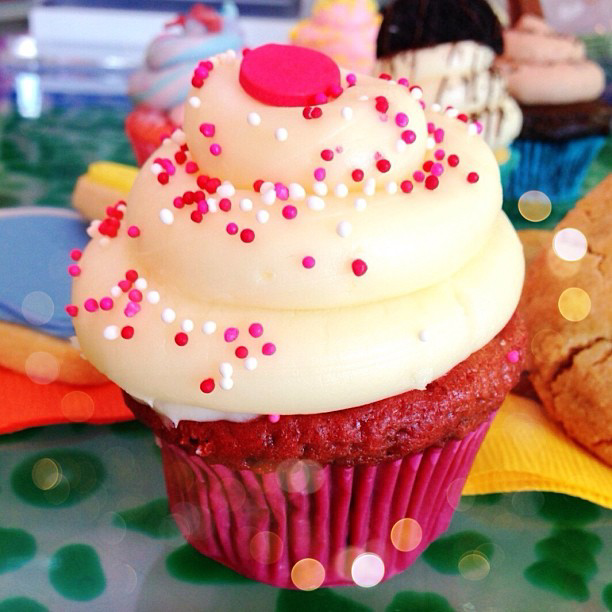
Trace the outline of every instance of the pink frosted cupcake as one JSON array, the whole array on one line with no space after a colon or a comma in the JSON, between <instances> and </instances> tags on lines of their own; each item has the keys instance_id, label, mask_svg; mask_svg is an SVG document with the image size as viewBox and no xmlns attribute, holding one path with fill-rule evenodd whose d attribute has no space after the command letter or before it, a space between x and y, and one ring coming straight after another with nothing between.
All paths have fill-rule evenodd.
<instances>
[{"instance_id":1,"label":"pink frosted cupcake","mask_svg":"<svg viewBox=\"0 0 612 612\"><path fill-rule=\"evenodd\" d=\"M200 4L194 5L187 14L166 25L166 30L151 42L146 52L144 65L130 77L128 92L136 107L126 120L126 131L140 166L160 144L162 139L183 123L183 104L190 86L194 68L199 61L217 53L242 48L242 37L238 27L238 12L234 3L225 1L220 12Z\"/></svg>"},{"instance_id":2,"label":"pink frosted cupcake","mask_svg":"<svg viewBox=\"0 0 612 612\"><path fill-rule=\"evenodd\" d=\"M405 569L448 524L475 454L495 412L520 374L526 334L514 315L523 280L523 257L519 239L501 209L501 189L497 161L484 141L463 122L440 112L424 112L418 91L394 82L345 72L324 54L297 46L265 45L240 57L228 52L204 62L208 73L187 95L184 130L176 130L143 166L131 192L115 238L95 235L83 254L74 284L75 327L82 349L92 363L123 388L130 408L160 439L170 508L187 540L201 552L251 578L282 587L310 589L323 585L374 584ZM112 308L99 309L102 297L112 298Z\"/></svg>"}]
</instances>

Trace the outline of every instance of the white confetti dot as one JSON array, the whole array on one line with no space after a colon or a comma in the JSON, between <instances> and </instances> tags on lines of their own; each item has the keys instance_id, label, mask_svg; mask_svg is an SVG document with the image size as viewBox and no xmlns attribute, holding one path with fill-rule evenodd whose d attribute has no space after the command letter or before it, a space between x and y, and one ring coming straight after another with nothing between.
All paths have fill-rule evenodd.
<instances>
[{"instance_id":1,"label":"white confetti dot","mask_svg":"<svg viewBox=\"0 0 612 612\"><path fill-rule=\"evenodd\" d=\"M343 183L338 183L334 188L334 193L337 197L342 198L346 197L348 195L349 191L347 186Z\"/></svg>"},{"instance_id":2,"label":"white confetti dot","mask_svg":"<svg viewBox=\"0 0 612 612\"><path fill-rule=\"evenodd\" d=\"M366 180L366 181L363 188L363 193L366 195L374 195L376 188L376 183L374 178L370 178Z\"/></svg>"},{"instance_id":3,"label":"white confetti dot","mask_svg":"<svg viewBox=\"0 0 612 612\"><path fill-rule=\"evenodd\" d=\"M191 96L188 101L190 106L194 108L200 108L201 104L201 103L200 99L196 96Z\"/></svg>"},{"instance_id":4,"label":"white confetti dot","mask_svg":"<svg viewBox=\"0 0 612 612\"><path fill-rule=\"evenodd\" d=\"M176 128L173 132L171 136L172 141L180 145L184 144L186 141L186 137L185 133L182 129L178 128Z\"/></svg>"},{"instance_id":5,"label":"white confetti dot","mask_svg":"<svg viewBox=\"0 0 612 612\"><path fill-rule=\"evenodd\" d=\"M145 278L141 277L140 277L135 281L134 285L136 289L141 290L141 291L146 289L148 285L148 284Z\"/></svg>"},{"instance_id":6,"label":"white confetti dot","mask_svg":"<svg viewBox=\"0 0 612 612\"><path fill-rule=\"evenodd\" d=\"M289 183L289 195L291 199L296 200L303 200L306 195L305 189L301 185L297 183Z\"/></svg>"},{"instance_id":7,"label":"white confetti dot","mask_svg":"<svg viewBox=\"0 0 612 612\"><path fill-rule=\"evenodd\" d=\"M118 326L114 325L109 325L111 326L107 326L104 330L103 333L104 338L108 340L114 340L118 338L119 336L119 330Z\"/></svg>"},{"instance_id":8,"label":"white confetti dot","mask_svg":"<svg viewBox=\"0 0 612 612\"><path fill-rule=\"evenodd\" d=\"M161 312L161 317L162 321L169 324L173 323L176 318L176 314L174 310L170 308L166 308Z\"/></svg>"},{"instance_id":9,"label":"white confetti dot","mask_svg":"<svg viewBox=\"0 0 612 612\"><path fill-rule=\"evenodd\" d=\"M459 110L455 108L451 107L446 110L446 115L452 118L456 118L459 114Z\"/></svg>"},{"instance_id":10,"label":"white confetti dot","mask_svg":"<svg viewBox=\"0 0 612 612\"><path fill-rule=\"evenodd\" d=\"M267 223L270 217L270 215L268 211L262 209L262 210L257 211L256 215L256 219L259 223L263 224Z\"/></svg>"},{"instance_id":11,"label":"white confetti dot","mask_svg":"<svg viewBox=\"0 0 612 612\"><path fill-rule=\"evenodd\" d=\"M244 365L247 370L251 371L255 370L258 364L257 359L254 357L247 357L244 361Z\"/></svg>"},{"instance_id":12,"label":"white confetti dot","mask_svg":"<svg viewBox=\"0 0 612 612\"><path fill-rule=\"evenodd\" d=\"M259 114L255 112L249 112L247 116L247 121L249 125L253 126L257 126L261 124L261 118Z\"/></svg>"},{"instance_id":13,"label":"white confetti dot","mask_svg":"<svg viewBox=\"0 0 612 612\"><path fill-rule=\"evenodd\" d=\"M240 201L239 206L241 210L247 212L252 210L253 206L253 201L248 198L242 198Z\"/></svg>"},{"instance_id":14,"label":"white confetti dot","mask_svg":"<svg viewBox=\"0 0 612 612\"><path fill-rule=\"evenodd\" d=\"M228 362L222 362L219 366L219 371L222 377L225 378L231 378L231 377L233 373L233 366Z\"/></svg>"},{"instance_id":15,"label":"white confetti dot","mask_svg":"<svg viewBox=\"0 0 612 612\"><path fill-rule=\"evenodd\" d=\"M307 205L309 209L317 211L322 211L325 207L325 201L321 198L317 196L310 196L307 200Z\"/></svg>"},{"instance_id":16,"label":"white confetti dot","mask_svg":"<svg viewBox=\"0 0 612 612\"><path fill-rule=\"evenodd\" d=\"M432 336L430 331L426 329L424 329L419 332L418 336L420 341L422 342L426 342L430 341Z\"/></svg>"},{"instance_id":17,"label":"white confetti dot","mask_svg":"<svg viewBox=\"0 0 612 612\"><path fill-rule=\"evenodd\" d=\"M322 197L327 195L328 191L328 188L325 182L318 181L313 184L313 190L315 194Z\"/></svg>"},{"instance_id":18,"label":"white confetti dot","mask_svg":"<svg viewBox=\"0 0 612 612\"><path fill-rule=\"evenodd\" d=\"M474 135L478 134L478 126L474 123L470 123L468 126L468 134L470 135Z\"/></svg>"},{"instance_id":19,"label":"white confetti dot","mask_svg":"<svg viewBox=\"0 0 612 612\"><path fill-rule=\"evenodd\" d=\"M410 93L413 98L413 99L417 100L417 101L422 99L423 97L423 92L421 88L417 86L411 88Z\"/></svg>"},{"instance_id":20,"label":"white confetti dot","mask_svg":"<svg viewBox=\"0 0 612 612\"><path fill-rule=\"evenodd\" d=\"M432 137L428 137L426 143L426 148L430 150L434 149L436 145L435 139Z\"/></svg>"},{"instance_id":21,"label":"white confetti dot","mask_svg":"<svg viewBox=\"0 0 612 612\"><path fill-rule=\"evenodd\" d=\"M436 112L440 112L442 108L440 104L438 103L433 103L430 107L431 111Z\"/></svg>"},{"instance_id":22,"label":"white confetti dot","mask_svg":"<svg viewBox=\"0 0 612 612\"><path fill-rule=\"evenodd\" d=\"M159 163L155 162L150 166L150 168L151 172L155 175L156 175L160 174L163 170L163 168Z\"/></svg>"},{"instance_id":23,"label":"white confetti dot","mask_svg":"<svg viewBox=\"0 0 612 612\"><path fill-rule=\"evenodd\" d=\"M336 230L337 234L341 237L346 237L351 234L352 230L352 224L348 221L344 220L337 223Z\"/></svg>"},{"instance_id":24,"label":"white confetti dot","mask_svg":"<svg viewBox=\"0 0 612 612\"><path fill-rule=\"evenodd\" d=\"M356 198L354 204L356 210L361 211L365 210L367 206L367 201L363 198Z\"/></svg>"},{"instance_id":25,"label":"white confetti dot","mask_svg":"<svg viewBox=\"0 0 612 612\"><path fill-rule=\"evenodd\" d=\"M222 377L220 381L220 387L224 390L230 390L234 387L234 383L233 379Z\"/></svg>"},{"instance_id":26,"label":"white confetti dot","mask_svg":"<svg viewBox=\"0 0 612 612\"><path fill-rule=\"evenodd\" d=\"M282 142L287 140L288 138L288 133L287 129L283 128L278 128L275 132L275 137L278 141Z\"/></svg>"},{"instance_id":27,"label":"white confetti dot","mask_svg":"<svg viewBox=\"0 0 612 612\"><path fill-rule=\"evenodd\" d=\"M266 181L261 184L260 189L260 193L263 194L270 190L274 190L275 187L273 182L267 181Z\"/></svg>"},{"instance_id":28,"label":"white confetti dot","mask_svg":"<svg viewBox=\"0 0 612 612\"><path fill-rule=\"evenodd\" d=\"M117 286L113 286L110 290L111 296L114 297L118 297L122 294L122 290Z\"/></svg>"},{"instance_id":29,"label":"white confetti dot","mask_svg":"<svg viewBox=\"0 0 612 612\"><path fill-rule=\"evenodd\" d=\"M212 334L216 331L217 327L216 323L210 320L203 323L202 328L203 333L207 335L211 335Z\"/></svg>"},{"instance_id":30,"label":"white confetti dot","mask_svg":"<svg viewBox=\"0 0 612 612\"><path fill-rule=\"evenodd\" d=\"M276 200L276 193L274 189L271 189L263 193L261 200L267 205L272 205Z\"/></svg>"},{"instance_id":31,"label":"white confetti dot","mask_svg":"<svg viewBox=\"0 0 612 612\"><path fill-rule=\"evenodd\" d=\"M152 290L147 293L147 301L152 304L156 304L159 303L160 299L160 295L158 291Z\"/></svg>"},{"instance_id":32,"label":"white confetti dot","mask_svg":"<svg viewBox=\"0 0 612 612\"><path fill-rule=\"evenodd\" d=\"M369 100L369 97L366 95L362 95L357 99L360 101L365 101Z\"/></svg>"},{"instance_id":33,"label":"white confetti dot","mask_svg":"<svg viewBox=\"0 0 612 612\"><path fill-rule=\"evenodd\" d=\"M346 106L342 108L341 113L342 117L346 120L348 120L352 119L353 115L353 110L350 106Z\"/></svg>"},{"instance_id":34,"label":"white confetti dot","mask_svg":"<svg viewBox=\"0 0 612 612\"><path fill-rule=\"evenodd\" d=\"M188 319L184 319L181 323L181 328L183 332L188 333L192 332L194 328L194 324L192 320Z\"/></svg>"},{"instance_id":35,"label":"white confetti dot","mask_svg":"<svg viewBox=\"0 0 612 612\"><path fill-rule=\"evenodd\" d=\"M163 224L170 225L174 222L174 217L173 212L166 208L160 209L159 216Z\"/></svg>"},{"instance_id":36,"label":"white confetti dot","mask_svg":"<svg viewBox=\"0 0 612 612\"><path fill-rule=\"evenodd\" d=\"M228 181L224 181L217 189L217 193L221 198L228 197L232 197L235 193L235 189L232 183Z\"/></svg>"},{"instance_id":37,"label":"white confetti dot","mask_svg":"<svg viewBox=\"0 0 612 612\"><path fill-rule=\"evenodd\" d=\"M92 238L97 234L99 226L100 226L101 222L100 220L93 220L89 225L86 231L87 235L91 238Z\"/></svg>"},{"instance_id":38,"label":"white confetti dot","mask_svg":"<svg viewBox=\"0 0 612 612\"><path fill-rule=\"evenodd\" d=\"M395 181L391 181L386 184L385 189L388 194L392 195L396 194L398 190L398 186L396 182Z\"/></svg>"}]
</instances>

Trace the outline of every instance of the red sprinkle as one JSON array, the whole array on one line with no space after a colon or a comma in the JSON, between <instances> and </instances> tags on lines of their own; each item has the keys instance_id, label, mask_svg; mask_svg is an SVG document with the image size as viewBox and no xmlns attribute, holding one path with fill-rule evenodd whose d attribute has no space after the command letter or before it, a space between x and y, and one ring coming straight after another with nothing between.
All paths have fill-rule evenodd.
<instances>
[{"instance_id":1,"label":"red sprinkle","mask_svg":"<svg viewBox=\"0 0 612 612\"><path fill-rule=\"evenodd\" d=\"M416 171L413 173L413 177L415 181L419 182L419 183L424 181L425 177L424 173L421 171Z\"/></svg>"},{"instance_id":2,"label":"red sprinkle","mask_svg":"<svg viewBox=\"0 0 612 612\"><path fill-rule=\"evenodd\" d=\"M191 212L190 217L191 220L196 223L200 223L202 221L203 215L201 211L199 210L195 210Z\"/></svg>"},{"instance_id":3,"label":"red sprinkle","mask_svg":"<svg viewBox=\"0 0 612 612\"><path fill-rule=\"evenodd\" d=\"M219 202L219 209L225 212L229 212L231 209L231 201L227 198L222 198Z\"/></svg>"},{"instance_id":4,"label":"red sprinkle","mask_svg":"<svg viewBox=\"0 0 612 612\"><path fill-rule=\"evenodd\" d=\"M333 151L329 149L326 149L321 152L321 158L326 161L330 161L333 159L334 155Z\"/></svg>"},{"instance_id":5,"label":"red sprinkle","mask_svg":"<svg viewBox=\"0 0 612 612\"><path fill-rule=\"evenodd\" d=\"M122 338L126 339L130 339L133 337L134 333L134 329L133 327L128 325L129 326L124 326L121 330L121 334Z\"/></svg>"},{"instance_id":6,"label":"red sprinkle","mask_svg":"<svg viewBox=\"0 0 612 612\"><path fill-rule=\"evenodd\" d=\"M378 78L381 78L379 79L390 81L392 77L391 76L390 74L386 73L380 73Z\"/></svg>"},{"instance_id":7,"label":"red sprinkle","mask_svg":"<svg viewBox=\"0 0 612 612\"><path fill-rule=\"evenodd\" d=\"M133 289L129 291L128 296L128 297L131 301L138 302L142 301L142 292L137 289Z\"/></svg>"},{"instance_id":8,"label":"red sprinkle","mask_svg":"<svg viewBox=\"0 0 612 612\"><path fill-rule=\"evenodd\" d=\"M236 348L235 352L235 356L238 358L242 359L247 357L248 355L248 351L247 347L243 346L240 346Z\"/></svg>"},{"instance_id":9,"label":"red sprinkle","mask_svg":"<svg viewBox=\"0 0 612 612\"><path fill-rule=\"evenodd\" d=\"M253 184L253 187L255 191L259 193L262 185L265 182L261 179L257 179Z\"/></svg>"},{"instance_id":10,"label":"red sprinkle","mask_svg":"<svg viewBox=\"0 0 612 612\"><path fill-rule=\"evenodd\" d=\"M356 259L351 263L353 273L359 277L365 274L368 268L366 262L361 259Z\"/></svg>"},{"instance_id":11,"label":"red sprinkle","mask_svg":"<svg viewBox=\"0 0 612 612\"><path fill-rule=\"evenodd\" d=\"M185 172L189 174L193 174L197 172L198 172L199 168L197 164L193 161L190 161L186 163L185 168Z\"/></svg>"},{"instance_id":12,"label":"red sprinkle","mask_svg":"<svg viewBox=\"0 0 612 612\"><path fill-rule=\"evenodd\" d=\"M179 346L185 346L188 342L188 336L185 332L180 332L176 334L174 339L176 344Z\"/></svg>"},{"instance_id":13,"label":"red sprinkle","mask_svg":"<svg viewBox=\"0 0 612 612\"><path fill-rule=\"evenodd\" d=\"M359 169L354 169L356 170L353 170L351 175L353 180L356 182L358 182L362 181L364 177L364 173L363 170Z\"/></svg>"},{"instance_id":14,"label":"red sprinkle","mask_svg":"<svg viewBox=\"0 0 612 612\"><path fill-rule=\"evenodd\" d=\"M255 237L255 233L252 229L246 228L240 232L240 239L245 243L252 243Z\"/></svg>"},{"instance_id":15,"label":"red sprinkle","mask_svg":"<svg viewBox=\"0 0 612 612\"><path fill-rule=\"evenodd\" d=\"M125 293L131 289L132 284L130 281L126 280L122 280L118 282L118 285L123 292Z\"/></svg>"},{"instance_id":16,"label":"red sprinkle","mask_svg":"<svg viewBox=\"0 0 612 612\"><path fill-rule=\"evenodd\" d=\"M74 261L79 261L81 257L82 253L82 251L78 249L72 249L70 253L70 258Z\"/></svg>"},{"instance_id":17,"label":"red sprinkle","mask_svg":"<svg viewBox=\"0 0 612 612\"><path fill-rule=\"evenodd\" d=\"M135 282L138 278L138 274L136 270L131 269L127 271L126 272L125 277L128 281L133 282Z\"/></svg>"},{"instance_id":18,"label":"red sprinkle","mask_svg":"<svg viewBox=\"0 0 612 612\"><path fill-rule=\"evenodd\" d=\"M380 172L385 173L389 171L391 167L391 163L388 160L384 159L379 159L376 164L377 168Z\"/></svg>"},{"instance_id":19,"label":"red sprinkle","mask_svg":"<svg viewBox=\"0 0 612 612\"><path fill-rule=\"evenodd\" d=\"M459 158L456 154L452 154L448 156L448 162L449 166L454 167L456 167L459 163L460 159Z\"/></svg>"},{"instance_id":20,"label":"red sprinkle","mask_svg":"<svg viewBox=\"0 0 612 612\"><path fill-rule=\"evenodd\" d=\"M282 210L282 214L285 219L290 220L296 218L298 212L296 207L292 205L285 205Z\"/></svg>"},{"instance_id":21,"label":"red sprinkle","mask_svg":"<svg viewBox=\"0 0 612 612\"><path fill-rule=\"evenodd\" d=\"M409 180L405 180L401 182L400 186L401 190L405 193L410 193L413 189L413 183Z\"/></svg>"},{"instance_id":22,"label":"red sprinkle","mask_svg":"<svg viewBox=\"0 0 612 612\"><path fill-rule=\"evenodd\" d=\"M401 133L401 136L402 140L408 144L412 144L416 139L416 135L414 131L410 130L406 130Z\"/></svg>"},{"instance_id":23,"label":"red sprinkle","mask_svg":"<svg viewBox=\"0 0 612 612\"><path fill-rule=\"evenodd\" d=\"M474 172L470 172L467 176L467 181L472 184L478 182L479 178L479 177L478 173Z\"/></svg>"},{"instance_id":24,"label":"red sprinkle","mask_svg":"<svg viewBox=\"0 0 612 612\"><path fill-rule=\"evenodd\" d=\"M310 116L311 118L316 119L321 117L323 113L322 109L320 107L316 107L312 109Z\"/></svg>"},{"instance_id":25,"label":"red sprinkle","mask_svg":"<svg viewBox=\"0 0 612 612\"><path fill-rule=\"evenodd\" d=\"M73 277L79 276L81 272L81 268L77 265L73 264L68 267L68 274Z\"/></svg>"},{"instance_id":26,"label":"red sprinkle","mask_svg":"<svg viewBox=\"0 0 612 612\"><path fill-rule=\"evenodd\" d=\"M429 175L425 180L425 187L430 190L434 190L438 187L439 183L439 179L434 175Z\"/></svg>"},{"instance_id":27,"label":"red sprinkle","mask_svg":"<svg viewBox=\"0 0 612 612\"><path fill-rule=\"evenodd\" d=\"M381 113L385 113L387 112L389 107L389 103L386 97L382 96L378 96L375 98L376 102L375 107L377 111Z\"/></svg>"},{"instance_id":28,"label":"red sprinkle","mask_svg":"<svg viewBox=\"0 0 612 612\"><path fill-rule=\"evenodd\" d=\"M211 378L206 378L208 379L203 380L200 385L200 390L204 393L210 393L214 390L215 386L215 381Z\"/></svg>"},{"instance_id":29,"label":"red sprinkle","mask_svg":"<svg viewBox=\"0 0 612 612\"><path fill-rule=\"evenodd\" d=\"M78 308L76 305L70 304L66 306L65 310L68 315L72 317L76 317L78 313Z\"/></svg>"},{"instance_id":30,"label":"red sprinkle","mask_svg":"<svg viewBox=\"0 0 612 612\"><path fill-rule=\"evenodd\" d=\"M425 162L424 163L422 167L425 172L430 172L432 168L433 164L433 160L429 160Z\"/></svg>"},{"instance_id":31,"label":"red sprinkle","mask_svg":"<svg viewBox=\"0 0 612 612\"><path fill-rule=\"evenodd\" d=\"M161 172L157 175L157 179L159 183L163 185L167 184L169 180L169 174L165 172Z\"/></svg>"}]
</instances>

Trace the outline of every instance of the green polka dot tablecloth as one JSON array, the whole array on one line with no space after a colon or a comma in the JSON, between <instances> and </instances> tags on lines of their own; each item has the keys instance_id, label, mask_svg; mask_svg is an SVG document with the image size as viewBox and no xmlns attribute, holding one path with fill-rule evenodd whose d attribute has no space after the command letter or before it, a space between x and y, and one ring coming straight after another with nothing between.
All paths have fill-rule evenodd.
<instances>
[{"instance_id":1,"label":"green polka dot tablecloth","mask_svg":"<svg viewBox=\"0 0 612 612\"><path fill-rule=\"evenodd\" d=\"M612 511L567 496L535 492L463 498L448 531L430 546L417 562L397 577L371 588L353 587L304 592L283 590L250 581L206 558L186 544L168 512L159 451L150 432L136 422L106 426L70 425L34 429L0 437L0 611L183 611L377 611L539 611L612 610Z\"/></svg>"},{"instance_id":2,"label":"green polka dot tablecloth","mask_svg":"<svg viewBox=\"0 0 612 612\"><path fill-rule=\"evenodd\" d=\"M107 426L69 425L34 429L0 437L0 612L81 611L121 612L262 611L294 612L307 611L463 612L612 610L612 512L573 497L535 492L463 498L450 527L407 571L378 586L323 589L310 592L282 590L249 581L199 554L185 543L168 511L159 452L150 433L136 423ZM45 100L39 119L21 118L9 104L0 121L0 206L41 205L67 206L74 183L90 162L102 159L134 164L121 124L128 107L126 101Z\"/></svg>"}]
</instances>

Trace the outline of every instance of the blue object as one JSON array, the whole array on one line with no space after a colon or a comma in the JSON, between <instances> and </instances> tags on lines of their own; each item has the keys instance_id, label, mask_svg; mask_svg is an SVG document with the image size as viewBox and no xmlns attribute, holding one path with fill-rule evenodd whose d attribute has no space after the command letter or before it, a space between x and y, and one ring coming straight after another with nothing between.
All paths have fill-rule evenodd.
<instances>
[{"instance_id":1,"label":"blue object","mask_svg":"<svg viewBox=\"0 0 612 612\"><path fill-rule=\"evenodd\" d=\"M24 207L0 210L0 320L27 326L58 337L67 338L75 334L71 318L65 311L65 306L70 303L71 280L66 268L71 264L70 253L72 249L83 249L89 239L86 233L87 223L74 211L43 207Z\"/></svg>"}]
</instances>

